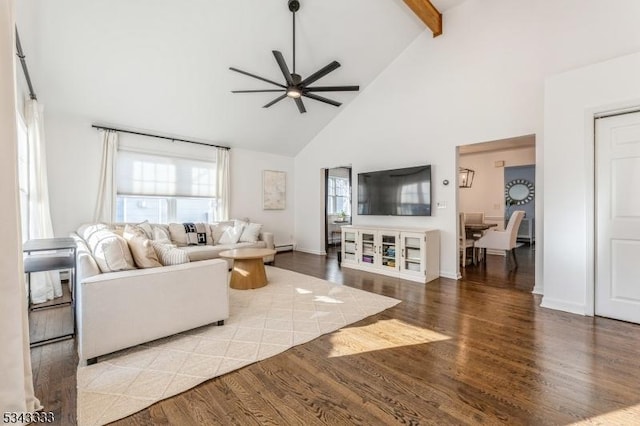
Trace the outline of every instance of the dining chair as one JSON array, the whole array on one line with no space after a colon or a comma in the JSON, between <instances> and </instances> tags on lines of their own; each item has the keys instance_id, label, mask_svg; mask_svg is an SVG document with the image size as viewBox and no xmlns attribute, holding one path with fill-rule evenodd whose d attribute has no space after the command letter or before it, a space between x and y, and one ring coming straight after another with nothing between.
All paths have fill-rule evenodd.
<instances>
[{"instance_id":1,"label":"dining chair","mask_svg":"<svg viewBox=\"0 0 640 426\"><path fill-rule=\"evenodd\" d=\"M481 249L486 252L486 249L504 250L510 252L506 254L512 258L516 269L518 265L515 252L518 229L526 212L519 210L513 212L504 231L493 230L493 229L487 231L482 237L475 241L474 246L476 248ZM486 256L483 256L483 261L486 261Z\"/></svg>"},{"instance_id":2,"label":"dining chair","mask_svg":"<svg viewBox=\"0 0 640 426\"><path fill-rule=\"evenodd\" d=\"M464 224L483 224L485 221L485 216L484 212L464 212ZM479 238L485 233L482 231L474 231L472 236L474 240L475 239Z\"/></svg>"},{"instance_id":3,"label":"dining chair","mask_svg":"<svg viewBox=\"0 0 640 426\"><path fill-rule=\"evenodd\" d=\"M474 240L466 237L465 222L465 214L460 212L459 217L460 230L459 233L459 248L461 252L461 260L463 268L466 268L467 260L466 262L467 255L467 251L470 247L474 251Z\"/></svg>"},{"instance_id":4,"label":"dining chair","mask_svg":"<svg viewBox=\"0 0 640 426\"><path fill-rule=\"evenodd\" d=\"M464 216L465 223L484 223L485 219L485 215L484 212L466 212L465 211Z\"/></svg>"}]
</instances>

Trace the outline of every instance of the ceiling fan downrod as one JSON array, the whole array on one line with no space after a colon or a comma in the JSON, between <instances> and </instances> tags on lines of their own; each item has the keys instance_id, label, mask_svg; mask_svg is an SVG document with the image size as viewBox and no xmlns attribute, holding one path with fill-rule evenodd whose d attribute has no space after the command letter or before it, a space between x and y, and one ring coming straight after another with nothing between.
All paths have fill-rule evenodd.
<instances>
[{"instance_id":1,"label":"ceiling fan downrod","mask_svg":"<svg viewBox=\"0 0 640 426\"><path fill-rule=\"evenodd\" d=\"M296 74L296 36L295 17L295 13L300 9L300 4L298 0L288 0L288 5L289 9L292 13L293 29L293 47L292 74Z\"/></svg>"}]
</instances>

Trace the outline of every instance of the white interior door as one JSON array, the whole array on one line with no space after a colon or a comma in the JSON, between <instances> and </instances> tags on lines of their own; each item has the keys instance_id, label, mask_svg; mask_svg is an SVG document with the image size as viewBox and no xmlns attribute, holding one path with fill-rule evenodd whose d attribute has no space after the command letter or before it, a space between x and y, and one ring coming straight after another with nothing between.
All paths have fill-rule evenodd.
<instances>
[{"instance_id":1,"label":"white interior door","mask_svg":"<svg viewBox=\"0 0 640 426\"><path fill-rule=\"evenodd\" d=\"M596 120L596 266L595 313L598 315L636 323L640 323L640 277L638 266L640 262L640 113L630 113Z\"/></svg>"}]
</instances>

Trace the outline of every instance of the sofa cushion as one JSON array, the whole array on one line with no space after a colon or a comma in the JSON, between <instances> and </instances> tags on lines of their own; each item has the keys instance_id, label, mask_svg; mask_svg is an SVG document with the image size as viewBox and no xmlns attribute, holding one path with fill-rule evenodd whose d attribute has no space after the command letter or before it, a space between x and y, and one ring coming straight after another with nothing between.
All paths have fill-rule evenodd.
<instances>
[{"instance_id":1,"label":"sofa cushion","mask_svg":"<svg viewBox=\"0 0 640 426\"><path fill-rule=\"evenodd\" d=\"M190 261L198 261L219 258L218 254L221 250L216 246L204 245L206 246L191 246L183 247L182 250L186 252Z\"/></svg>"},{"instance_id":2,"label":"sofa cushion","mask_svg":"<svg viewBox=\"0 0 640 426\"><path fill-rule=\"evenodd\" d=\"M172 244L167 244L161 243L154 241L150 241L153 247L157 254L159 260L161 264L165 266L172 265L176 265L190 262L189 261L189 257L186 251L179 248Z\"/></svg>"},{"instance_id":3,"label":"sofa cushion","mask_svg":"<svg viewBox=\"0 0 640 426\"><path fill-rule=\"evenodd\" d=\"M94 258L102 272L112 272L124 270L135 269L133 258L126 240L122 237L107 229L99 227L90 233L90 229L85 229L85 240L91 251Z\"/></svg>"},{"instance_id":4,"label":"sofa cushion","mask_svg":"<svg viewBox=\"0 0 640 426\"><path fill-rule=\"evenodd\" d=\"M220 252L239 248L265 248L267 244L262 241L254 243L221 244L213 246L192 246L184 247L180 248L187 253L190 261L198 261L218 258Z\"/></svg>"},{"instance_id":5,"label":"sofa cushion","mask_svg":"<svg viewBox=\"0 0 640 426\"><path fill-rule=\"evenodd\" d=\"M135 235L127 239L128 244L136 266L140 268L151 268L164 266L159 261L158 256L150 240L144 236L139 235Z\"/></svg>"},{"instance_id":6,"label":"sofa cushion","mask_svg":"<svg viewBox=\"0 0 640 426\"><path fill-rule=\"evenodd\" d=\"M241 242L254 242L258 241L260 233L262 228L262 224L253 223L249 223L245 225L242 233L239 240Z\"/></svg>"},{"instance_id":7,"label":"sofa cushion","mask_svg":"<svg viewBox=\"0 0 640 426\"><path fill-rule=\"evenodd\" d=\"M216 246L216 248L220 248L220 251L225 250L229 250L243 248L266 248L266 243L263 241L258 241L253 243L247 242L241 242L234 244L226 245L222 245Z\"/></svg>"},{"instance_id":8,"label":"sofa cushion","mask_svg":"<svg viewBox=\"0 0 640 426\"><path fill-rule=\"evenodd\" d=\"M190 241L186 230L184 224L180 223L169 223L169 229L171 241L179 247L183 247L192 244L199 244L195 241ZM206 238L205 244L211 245L213 241L210 228L207 224L203 223L194 223L197 233L204 233Z\"/></svg>"}]
</instances>

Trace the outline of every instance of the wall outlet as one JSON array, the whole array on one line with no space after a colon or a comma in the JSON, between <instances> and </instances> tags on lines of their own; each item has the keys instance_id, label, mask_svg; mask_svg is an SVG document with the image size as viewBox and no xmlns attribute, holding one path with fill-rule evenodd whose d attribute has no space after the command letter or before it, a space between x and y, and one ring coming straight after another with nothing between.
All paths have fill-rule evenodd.
<instances>
[{"instance_id":1,"label":"wall outlet","mask_svg":"<svg viewBox=\"0 0 640 426\"><path fill-rule=\"evenodd\" d=\"M440 209L444 209L448 206L446 206L446 202L438 202L437 204L437 208Z\"/></svg>"}]
</instances>

